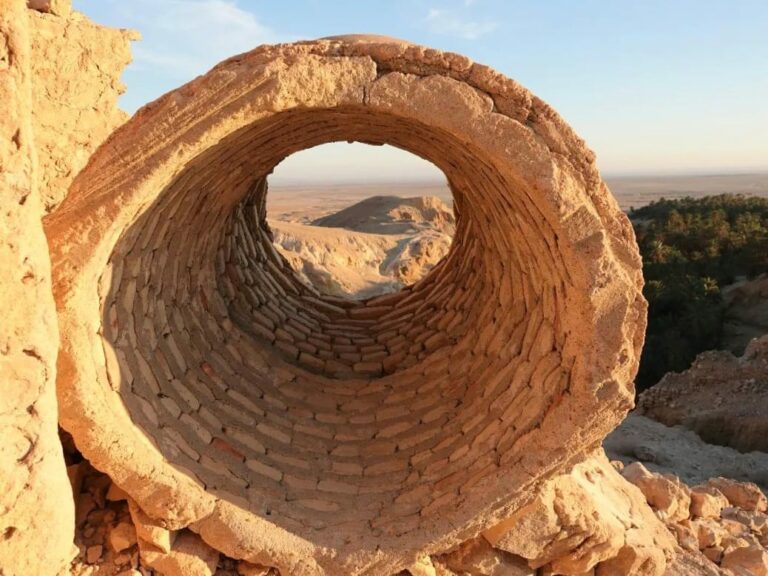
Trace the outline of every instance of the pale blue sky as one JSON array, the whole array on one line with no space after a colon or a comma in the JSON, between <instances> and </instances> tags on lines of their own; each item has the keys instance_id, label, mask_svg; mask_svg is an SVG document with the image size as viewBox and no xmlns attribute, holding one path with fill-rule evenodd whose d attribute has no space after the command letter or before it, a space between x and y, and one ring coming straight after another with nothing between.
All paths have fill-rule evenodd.
<instances>
[{"instance_id":1,"label":"pale blue sky","mask_svg":"<svg viewBox=\"0 0 768 576\"><path fill-rule=\"evenodd\" d=\"M600 165L605 174L672 173L712 173L768 170L768 0L527 0L376 0L74 0L74 6L101 24L139 29L145 40L133 44L134 61L123 77L129 89L120 104L129 112L212 67L219 60L261 44L349 33L384 34L467 55L514 78L555 107L597 153ZM322 174L322 164L374 158L365 169L387 175L403 159L397 151L380 150L340 155L338 146L305 154L304 172Z\"/></svg>"}]
</instances>

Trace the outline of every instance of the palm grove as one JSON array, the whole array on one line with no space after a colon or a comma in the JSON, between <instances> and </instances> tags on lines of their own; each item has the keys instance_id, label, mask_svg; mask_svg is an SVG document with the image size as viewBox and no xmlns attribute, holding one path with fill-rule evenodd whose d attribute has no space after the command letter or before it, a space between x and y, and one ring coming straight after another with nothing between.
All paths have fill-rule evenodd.
<instances>
[{"instance_id":1,"label":"palm grove","mask_svg":"<svg viewBox=\"0 0 768 576\"><path fill-rule=\"evenodd\" d=\"M644 293L649 303L648 329L637 382L638 391L656 383L666 372L685 370L699 352L720 347L724 309L720 289L742 277L751 278L768 271L768 199L725 194L697 199L661 200L639 209L631 209L629 215L633 223L642 255L645 280Z\"/></svg>"}]
</instances>

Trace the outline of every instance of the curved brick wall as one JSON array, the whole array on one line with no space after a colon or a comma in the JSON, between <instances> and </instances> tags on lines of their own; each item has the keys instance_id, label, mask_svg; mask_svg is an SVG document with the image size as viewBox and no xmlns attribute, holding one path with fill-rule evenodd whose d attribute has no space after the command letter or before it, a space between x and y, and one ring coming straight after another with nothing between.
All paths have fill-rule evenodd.
<instances>
[{"instance_id":1,"label":"curved brick wall","mask_svg":"<svg viewBox=\"0 0 768 576\"><path fill-rule=\"evenodd\" d=\"M630 227L598 176L592 155L553 111L514 82L464 58L388 39L348 37L290 45L264 46L220 64L208 74L148 105L108 140L77 179L65 202L47 221L62 336L59 372L61 419L87 457L125 489L147 513L171 528L190 527L215 547L234 557L281 568L285 574L394 573L424 553L444 550L503 519L528 498L539 481L563 469L612 429L629 406L645 320L639 261ZM332 299L305 286L272 247L265 207L268 174L287 154L338 139L392 144L426 158L446 173L457 205L458 227L450 255L422 281L404 291L363 302Z\"/></svg>"}]
</instances>

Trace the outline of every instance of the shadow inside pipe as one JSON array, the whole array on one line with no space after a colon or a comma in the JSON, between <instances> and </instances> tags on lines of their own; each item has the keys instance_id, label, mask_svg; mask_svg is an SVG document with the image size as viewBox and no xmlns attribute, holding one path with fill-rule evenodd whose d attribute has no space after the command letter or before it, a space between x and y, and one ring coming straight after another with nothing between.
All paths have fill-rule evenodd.
<instances>
[{"instance_id":1,"label":"shadow inside pipe","mask_svg":"<svg viewBox=\"0 0 768 576\"><path fill-rule=\"evenodd\" d=\"M466 144L414 122L356 111L333 110L282 114L229 136L187 165L143 211L117 242L109 263L108 285L102 289L104 351L111 388L118 390L132 420L172 467L201 484L206 492L319 545L367 549L408 534L417 547L472 520L479 500L494 499L494 494L472 493L474 486L497 478L504 466L503 453L536 424L538 406L551 400L528 395L527 381L536 369L554 397L568 381L539 314L529 314L526 273L505 279L503 266L526 266L494 255L489 235L495 207L487 214L465 202L468 195L487 196L499 185ZM275 250L266 217L267 172L290 152L329 141L350 139L392 144L421 152L447 174L458 215L454 242L449 253L422 280L396 293L358 302L325 295L300 280L284 257ZM531 422L522 419L507 427L501 417L510 405L531 406ZM258 155L278 128L290 144Z\"/></svg>"}]
</instances>

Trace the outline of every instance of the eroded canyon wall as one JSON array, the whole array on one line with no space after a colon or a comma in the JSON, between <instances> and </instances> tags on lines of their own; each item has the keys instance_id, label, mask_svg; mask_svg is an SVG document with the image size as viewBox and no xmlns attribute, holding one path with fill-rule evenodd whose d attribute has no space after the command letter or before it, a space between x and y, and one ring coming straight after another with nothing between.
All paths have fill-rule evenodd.
<instances>
[{"instance_id":1,"label":"eroded canyon wall","mask_svg":"<svg viewBox=\"0 0 768 576\"><path fill-rule=\"evenodd\" d=\"M51 287L50 258L40 218L62 199L72 178L95 148L124 117L114 108L121 89L118 77L129 57L127 32L104 30L70 9L69 2L31 2L29 8L23 0L0 0L0 206L0 307L3 316L0 325L0 525L0 573L4 576L52 575L73 556L74 506L57 431L57 407L55 386L58 339L57 320Z\"/></svg>"},{"instance_id":2,"label":"eroded canyon wall","mask_svg":"<svg viewBox=\"0 0 768 576\"><path fill-rule=\"evenodd\" d=\"M3 560L2 573L10 575L41 574L60 565L72 552L74 508L57 431L55 387L55 368L58 338L55 308L51 290L50 261L41 222L42 206L37 179L38 173L32 126L32 92L30 35L26 5L15 0L1 0L0 5L0 100L3 104L0 126L0 305L4 314L0 330L0 491L0 556ZM40 546L42 534L46 534L46 546Z\"/></svg>"}]
</instances>

